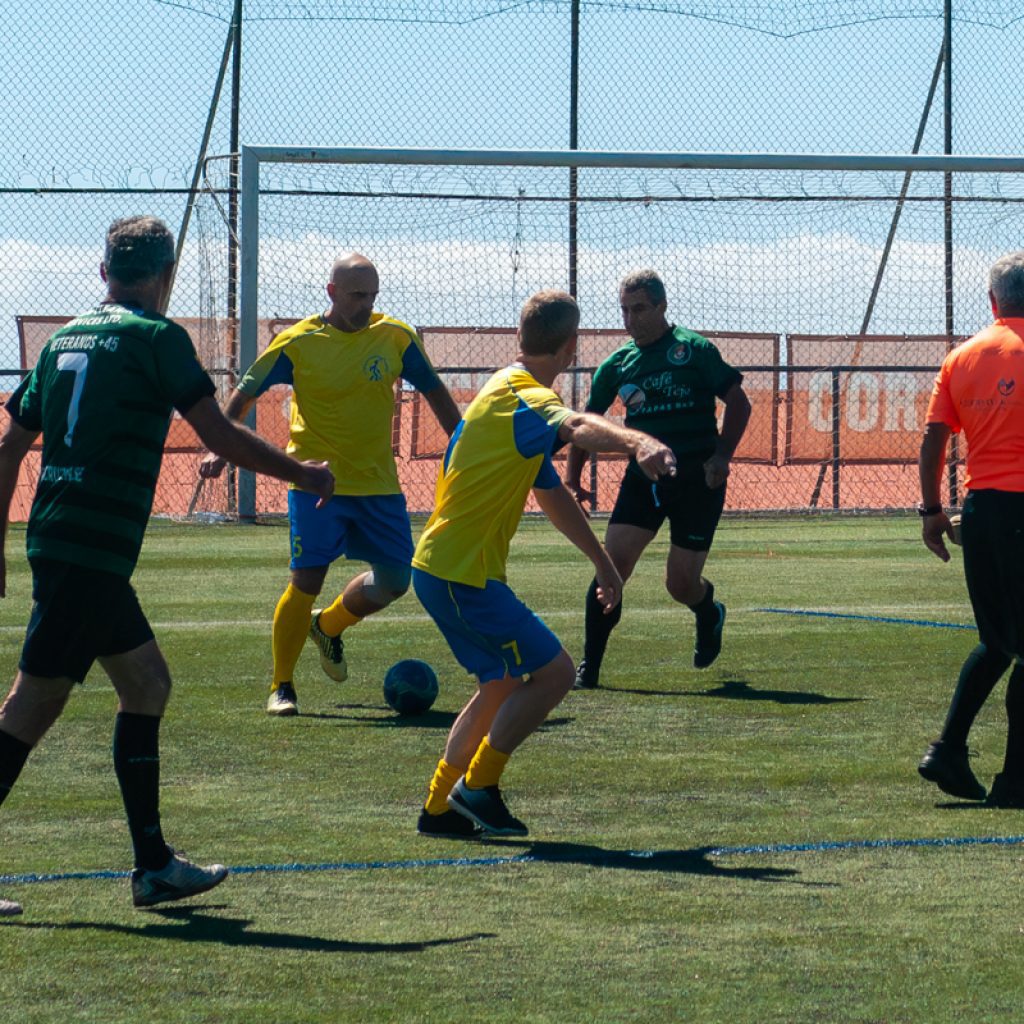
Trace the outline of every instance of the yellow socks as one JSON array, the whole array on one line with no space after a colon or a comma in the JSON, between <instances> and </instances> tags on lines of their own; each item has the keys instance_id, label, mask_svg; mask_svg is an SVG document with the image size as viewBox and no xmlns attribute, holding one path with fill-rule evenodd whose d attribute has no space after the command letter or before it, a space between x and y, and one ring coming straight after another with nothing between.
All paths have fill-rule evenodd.
<instances>
[{"instance_id":1,"label":"yellow socks","mask_svg":"<svg viewBox=\"0 0 1024 1024\"><path fill-rule=\"evenodd\" d=\"M449 764L442 758L439 762L430 784L428 797L425 806L427 813L433 815L439 815L449 810L446 800L449 793L463 773L463 769Z\"/></svg>"},{"instance_id":2,"label":"yellow socks","mask_svg":"<svg viewBox=\"0 0 1024 1024\"><path fill-rule=\"evenodd\" d=\"M465 774L465 785L475 790L497 785L501 775L509 759L510 755L497 750L490 745L489 738L484 737Z\"/></svg>"},{"instance_id":3,"label":"yellow socks","mask_svg":"<svg viewBox=\"0 0 1024 1024\"><path fill-rule=\"evenodd\" d=\"M292 680L295 667L309 632L312 608L315 601L315 595L306 594L289 584L279 601L274 612L272 631L273 679L271 690L275 691L280 683Z\"/></svg>"},{"instance_id":4,"label":"yellow socks","mask_svg":"<svg viewBox=\"0 0 1024 1024\"><path fill-rule=\"evenodd\" d=\"M343 604L343 596L339 596L332 604L321 612L319 618L320 629L329 636L338 636L346 629L362 621L361 617L353 615Z\"/></svg>"}]
</instances>

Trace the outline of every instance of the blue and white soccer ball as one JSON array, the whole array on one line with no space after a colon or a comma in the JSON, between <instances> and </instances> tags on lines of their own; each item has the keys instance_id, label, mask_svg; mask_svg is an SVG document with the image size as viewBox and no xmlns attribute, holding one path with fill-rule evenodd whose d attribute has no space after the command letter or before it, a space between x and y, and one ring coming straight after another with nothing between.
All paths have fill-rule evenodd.
<instances>
[{"instance_id":1,"label":"blue and white soccer ball","mask_svg":"<svg viewBox=\"0 0 1024 1024\"><path fill-rule=\"evenodd\" d=\"M391 666L385 676L383 688L384 698L388 705L400 715L416 715L424 713L432 706L438 695L439 685L435 672L428 663L417 659L405 659Z\"/></svg>"}]
</instances>

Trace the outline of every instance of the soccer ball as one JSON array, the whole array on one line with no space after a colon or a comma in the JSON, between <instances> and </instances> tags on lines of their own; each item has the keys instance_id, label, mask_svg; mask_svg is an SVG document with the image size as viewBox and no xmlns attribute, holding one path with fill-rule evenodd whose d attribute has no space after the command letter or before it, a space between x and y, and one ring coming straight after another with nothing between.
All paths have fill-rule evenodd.
<instances>
[{"instance_id":1,"label":"soccer ball","mask_svg":"<svg viewBox=\"0 0 1024 1024\"><path fill-rule=\"evenodd\" d=\"M439 692L439 686L436 674L428 663L415 659L405 659L391 666L385 676L383 688L384 697L387 704L400 715L418 715L428 710L433 704Z\"/></svg>"}]
</instances>

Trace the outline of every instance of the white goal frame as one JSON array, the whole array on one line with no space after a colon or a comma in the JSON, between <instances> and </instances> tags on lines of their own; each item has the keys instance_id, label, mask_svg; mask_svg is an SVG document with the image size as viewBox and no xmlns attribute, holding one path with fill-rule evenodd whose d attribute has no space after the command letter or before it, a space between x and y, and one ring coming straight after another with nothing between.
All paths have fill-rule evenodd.
<instances>
[{"instance_id":1,"label":"white goal frame","mask_svg":"<svg viewBox=\"0 0 1024 1024\"><path fill-rule=\"evenodd\" d=\"M537 150L328 147L321 148L268 145L242 145L241 152L239 354L241 366L248 367L258 355L258 262L260 231L260 167L265 163L298 163L491 166L530 166L534 167L741 170L926 172L1024 173L1024 156L996 155L851 154L605 151L601 150ZM238 511L243 518L255 515L255 476L249 471L240 471L238 481Z\"/></svg>"}]
</instances>

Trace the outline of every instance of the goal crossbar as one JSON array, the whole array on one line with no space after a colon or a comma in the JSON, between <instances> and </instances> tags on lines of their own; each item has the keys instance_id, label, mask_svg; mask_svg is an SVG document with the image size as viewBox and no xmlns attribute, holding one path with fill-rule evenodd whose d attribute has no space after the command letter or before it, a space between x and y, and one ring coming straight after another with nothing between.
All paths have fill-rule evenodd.
<instances>
[{"instance_id":1,"label":"goal crossbar","mask_svg":"<svg viewBox=\"0 0 1024 1024\"><path fill-rule=\"evenodd\" d=\"M588 150L449 149L368 147L306 147L271 145L243 145L241 149L239 356L242 367L250 365L257 357L260 226L260 169L262 164L309 164L565 168L822 172L899 172L1024 174L1024 157L1004 154L949 155L734 152L654 152ZM255 486L252 474L244 473L239 476L239 511L254 507Z\"/></svg>"}]
</instances>

